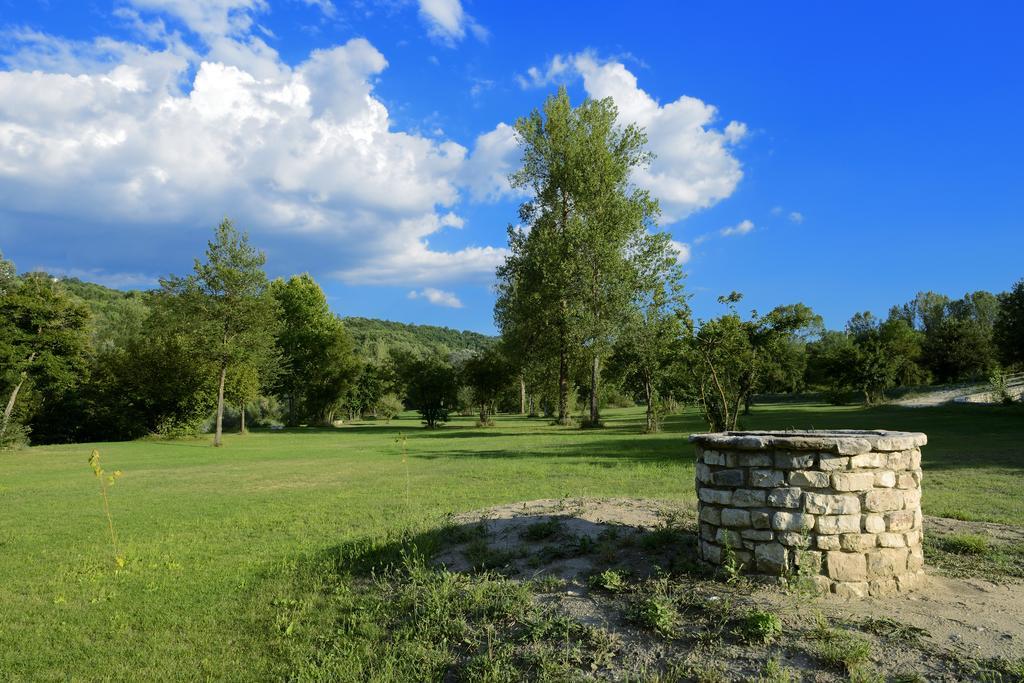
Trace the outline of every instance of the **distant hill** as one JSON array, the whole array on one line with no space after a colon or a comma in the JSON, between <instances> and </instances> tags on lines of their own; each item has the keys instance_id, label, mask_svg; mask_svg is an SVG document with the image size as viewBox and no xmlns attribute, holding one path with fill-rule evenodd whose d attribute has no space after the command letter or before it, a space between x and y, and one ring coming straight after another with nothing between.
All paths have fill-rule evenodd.
<instances>
[{"instance_id":1,"label":"distant hill","mask_svg":"<svg viewBox=\"0 0 1024 683\"><path fill-rule=\"evenodd\" d=\"M383 358L390 349L406 349L420 355L437 353L447 355L462 356L485 349L494 344L497 338L470 331L462 331L440 326L410 324L360 317L344 317L344 322L363 358ZM129 299L142 299L145 293L138 290L123 291L75 278L61 278L61 282L69 292L88 303L95 316L101 319L106 318L117 302Z\"/></svg>"},{"instance_id":2,"label":"distant hill","mask_svg":"<svg viewBox=\"0 0 1024 683\"><path fill-rule=\"evenodd\" d=\"M347 329L354 337L357 347L362 350L364 357L382 358L388 349L398 349L405 348L418 353L433 353L462 355L483 350L496 343L497 338L470 331L460 331L445 327L410 324L358 317L347 317L343 319Z\"/></svg>"}]
</instances>

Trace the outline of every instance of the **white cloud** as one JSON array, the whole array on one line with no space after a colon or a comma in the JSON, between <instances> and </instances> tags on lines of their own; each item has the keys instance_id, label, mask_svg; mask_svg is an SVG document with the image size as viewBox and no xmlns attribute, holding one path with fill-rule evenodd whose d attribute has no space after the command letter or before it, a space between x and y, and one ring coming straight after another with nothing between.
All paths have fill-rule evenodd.
<instances>
[{"instance_id":1,"label":"white cloud","mask_svg":"<svg viewBox=\"0 0 1024 683\"><path fill-rule=\"evenodd\" d=\"M337 14L337 7L333 4L332 0L303 0L305 4L320 9L326 18L334 18Z\"/></svg>"},{"instance_id":2,"label":"white cloud","mask_svg":"<svg viewBox=\"0 0 1024 683\"><path fill-rule=\"evenodd\" d=\"M62 278L76 278L84 281L93 282L112 288L153 288L159 284L158 277L139 273L132 273L110 272L96 268L87 269L40 266L33 270L44 272Z\"/></svg>"},{"instance_id":3,"label":"white cloud","mask_svg":"<svg viewBox=\"0 0 1024 683\"><path fill-rule=\"evenodd\" d=\"M465 37L467 29L472 33L477 40L486 41L489 35L486 29L465 12L460 0L419 0L419 9L420 15L428 30L428 35L451 48Z\"/></svg>"},{"instance_id":4,"label":"white cloud","mask_svg":"<svg viewBox=\"0 0 1024 683\"><path fill-rule=\"evenodd\" d=\"M782 214L783 212L783 207L781 206L774 206L771 210L772 215L776 215L777 216Z\"/></svg>"},{"instance_id":5,"label":"white cloud","mask_svg":"<svg viewBox=\"0 0 1024 683\"><path fill-rule=\"evenodd\" d=\"M245 33L253 26L253 13L266 11L269 7L266 0L128 0L130 4L140 10L155 12L162 12L175 17L181 21L193 31L202 36L221 36Z\"/></svg>"},{"instance_id":6,"label":"white cloud","mask_svg":"<svg viewBox=\"0 0 1024 683\"><path fill-rule=\"evenodd\" d=\"M477 201L494 201L507 196L523 196L523 193L514 191L509 184L508 176L517 169L522 155L522 150L513 127L500 122L493 130L481 135L476 139L472 153L463 169L462 181L469 189L471 197Z\"/></svg>"},{"instance_id":7,"label":"white cloud","mask_svg":"<svg viewBox=\"0 0 1024 683\"><path fill-rule=\"evenodd\" d=\"M719 232L723 236L741 236L750 233L755 227L754 223L747 218L736 225L724 228Z\"/></svg>"},{"instance_id":8,"label":"white cloud","mask_svg":"<svg viewBox=\"0 0 1024 683\"><path fill-rule=\"evenodd\" d=\"M454 293L430 287L417 291L411 291L407 294L409 299L423 299L434 305L453 308L462 308L463 304Z\"/></svg>"},{"instance_id":9,"label":"white cloud","mask_svg":"<svg viewBox=\"0 0 1024 683\"><path fill-rule=\"evenodd\" d=\"M205 35L206 53L199 57L164 32L164 46L157 50L105 39L83 44L40 35L25 37L6 59L12 70L0 71L0 220L22 226L27 215L47 224L70 224L107 233L151 231L155 234L212 225L226 214L265 243L270 238L306 259L300 267L332 273L350 283L423 283L490 278L505 250L483 246L447 251L430 250L427 237L441 229L461 227L463 220L450 210L459 200L467 150L459 144L394 129L387 108L374 94L373 82L388 64L383 55L364 38L311 53L306 61L292 68L261 40L250 35L215 35L247 24L238 17L264 6L255 0L223 0L213 3L137 0L136 6L173 12ZM298 239L317 248L297 249Z\"/></svg>"},{"instance_id":10,"label":"white cloud","mask_svg":"<svg viewBox=\"0 0 1024 683\"><path fill-rule=\"evenodd\" d=\"M689 244L676 241L677 240L672 240L671 245L677 254L677 259L680 264L686 264L691 258L691 248Z\"/></svg>"},{"instance_id":11,"label":"white cloud","mask_svg":"<svg viewBox=\"0 0 1024 683\"><path fill-rule=\"evenodd\" d=\"M717 119L717 108L696 98L684 95L663 105L638 86L636 77L619 61L600 61L593 53L585 52L564 57L556 55L544 69L530 68L526 77L517 77L521 86L536 88L578 73L588 96L595 98L611 97L618 107L621 121L643 125L649 137L649 148L656 156L649 168L638 170L632 179L660 200L664 223L675 222L698 210L712 206L733 193L743 175L739 162L732 154L731 147L746 138L748 128L742 122L730 121L722 131L712 127Z\"/></svg>"},{"instance_id":12,"label":"white cloud","mask_svg":"<svg viewBox=\"0 0 1024 683\"><path fill-rule=\"evenodd\" d=\"M794 223L800 224L804 221L804 217L802 213L797 211L793 211L788 214L789 220Z\"/></svg>"}]
</instances>

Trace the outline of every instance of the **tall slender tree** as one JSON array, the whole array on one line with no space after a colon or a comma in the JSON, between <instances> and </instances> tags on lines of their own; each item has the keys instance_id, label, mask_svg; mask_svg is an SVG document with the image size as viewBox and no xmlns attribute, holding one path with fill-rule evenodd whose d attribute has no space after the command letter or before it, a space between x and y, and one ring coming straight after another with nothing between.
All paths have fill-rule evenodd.
<instances>
[{"instance_id":1,"label":"tall slender tree","mask_svg":"<svg viewBox=\"0 0 1024 683\"><path fill-rule=\"evenodd\" d=\"M217 388L214 446L222 446L223 417L226 385L229 371L240 371L241 366L265 367L266 359L274 354L275 335L279 325L279 306L268 290L268 281L264 271L265 255L251 246L246 233L238 231L229 219L224 219L216 229L214 239L208 242L205 261L195 260L193 274L186 277L171 276L161 281L162 290L174 297L175 305L193 335L200 340L200 352L207 358L215 372Z\"/></svg>"},{"instance_id":2,"label":"tall slender tree","mask_svg":"<svg viewBox=\"0 0 1024 683\"><path fill-rule=\"evenodd\" d=\"M499 297L495 311L496 321L520 366L525 357L558 359L558 423L569 423L570 372L573 361L583 355L591 367L590 421L598 423L598 386L601 360L611 352L614 334L626 313L631 296L627 247L631 240L648 228L658 210L656 201L629 183L630 172L650 162L645 133L637 125L619 126L613 100L588 100L574 109L564 88L545 101L543 108L516 122L516 131L524 149L521 168L509 178L513 187L529 190L532 197L519 208L522 227L509 227L510 254L499 270Z\"/></svg>"}]
</instances>

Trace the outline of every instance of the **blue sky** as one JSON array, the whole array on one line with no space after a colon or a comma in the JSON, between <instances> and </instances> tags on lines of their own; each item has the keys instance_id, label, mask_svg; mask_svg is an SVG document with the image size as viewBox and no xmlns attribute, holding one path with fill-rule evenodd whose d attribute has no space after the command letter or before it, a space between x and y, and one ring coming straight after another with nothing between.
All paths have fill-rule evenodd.
<instances>
[{"instance_id":1,"label":"blue sky","mask_svg":"<svg viewBox=\"0 0 1024 683\"><path fill-rule=\"evenodd\" d=\"M860 309L883 313L927 288L956 296L979 288L1000 292L1024 275L1024 46L1024 11L1017 3L509 3L436 0L344 3L325 0L97 0L85 2L0 2L0 250L22 270L41 268L119 286L148 286L163 274L186 272L220 217L232 216L266 252L271 276L309 271L321 282L336 312L493 332L491 285L519 199L503 179L519 158L509 126L564 83L573 98L612 96L625 120L647 125L657 161L634 179L662 200L664 227L679 245L696 315L717 315L716 296L739 289L749 310L803 300L837 328Z\"/></svg>"}]
</instances>

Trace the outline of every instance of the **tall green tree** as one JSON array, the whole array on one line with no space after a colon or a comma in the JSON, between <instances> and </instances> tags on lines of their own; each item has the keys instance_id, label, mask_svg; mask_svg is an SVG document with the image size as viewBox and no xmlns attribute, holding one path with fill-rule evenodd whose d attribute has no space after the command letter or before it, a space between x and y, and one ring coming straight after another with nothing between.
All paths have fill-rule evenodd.
<instances>
[{"instance_id":1,"label":"tall green tree","mask_svg":"<svg viewBox=\"0 0 1024 683\"><path fill-rule=\"evenodd\" d=\"M998 349L1002 363L1008 366L1024 367L1024 277L1013 286L1010 291L999 295L999 310L994 326L994 339Z\"/></svg>"},{"instance_id":2,"label":"tall green tree","mask_svg":"<svg viewBox=\"0 0 1024 683\"><path fill-rule=\"evenodd\" d=\"M24 391L30 387L37 405L58 400L78 385L87 375L90 313L85 305L69 296L54 279L43 273L30 273L18 278L9 275L0 294L0 385L4 389L6 400L0 422L0 444L7 439L20 398L24 399ZM30 411L26 410L22 421L30 419Z\"/></svg>"},{"instance_id":3,"label":"tall green tree","mask_svg":"<svg viewBox=\"0 0 1024 683\"><path fill-rule=\"evenodd\" d=\"M462 368L463 382L470 388L473 402L477 408L481 426L487 426L493 423L492 419L499 396L510 387L514 379L513 368L499 348L493 347L466 360Z\"/></svg>"},{"instance_id":4,"label":"tall green tree","mask_svg":"<svg viewBox=\"0 0 1024 683\"><path fill-rule=\"evenodd\" d=\"M458 377L455 369L443 359L434 357L415 361L408 367L408 396L411 406L419 412L426 427L432 429L447 421L451 410L456 407L458 398Z\"/></svg>"},{"instance_id":5,"label":"tall green tree","mask_svg":"<svg viewBox=\"0 0 1024 683\"><path fill-rule=\"evenodd\" d=\"M612 375L622 379L626 387L642 397L646 405L646 432L659 432L661 423L660 401L670 375L670 371L682 352L682 345L691 325L689 310L682 286L683 274L678 258L666 233L642 236L631 251L632 275L634 279L632 303L619 332L609 366Z\"/></svg>"},{"instance_id":6,"label":"tall green tree","mask_svg":"<svg viewBox=\"0 0 1024 683\"><path fill-rule=\"evenodd\" d=\"M251 246L246 233L238 231L226 218L216 229L214 239L208 242L205 261L195 260L193 274L186 277L169 277L161 282L162 290L171 295L190 331L199 341L197 350L210 362L215 371L217 394L214 446L222 446L223 417L226 385L229 372L243 373L242 367L262 368L266 358L272 357L276 333L280 323L278 303L270 294L264 269L265 255Z\"/></svg>"},{"instance_id":7,"label":"tall green tree","mask_svg":"<svg viewBox=\"0 0 1024 683\"><path fill-rule=\"evenodd\" d=\"M284 360L284 369L278 377L275 390L285 404L288 424L297 425L307 421L331 425L344 400L359 377L360 369L353 342L340 318L331 312L323 291L310 275L303 274L284 280L275 280L271 285L271 290L281 310L282 325L276 339Z\"/></svg>"},{"instance_id":8,"label":"tall green tree","mask_svg":"<svg viewBox=\"0 0 1024 683\"><path fill-rule=\"evenodd\" d=\"M651 224L659 209L655 200L629 183L630 172L649 163L645 132L635 125L619 126L616 121L618 113L612 99L588 100L574 109L564 88L544 102L543 109L517 121L515 130L524 150L521 168L509 178L513 187L528 190L532 197L520 207L520 221L526 228L509 228L509 255L498 271L498 300L494 314L507 344L515 350L513 361L522 366L525 356L558 358L558 422L568 423L571 364L580 351L590 364L590 420L596 424L599 418L597 397L601 360L611 353L615 336L631 299L627 245Z\"/></svg>"}]
</instances>

